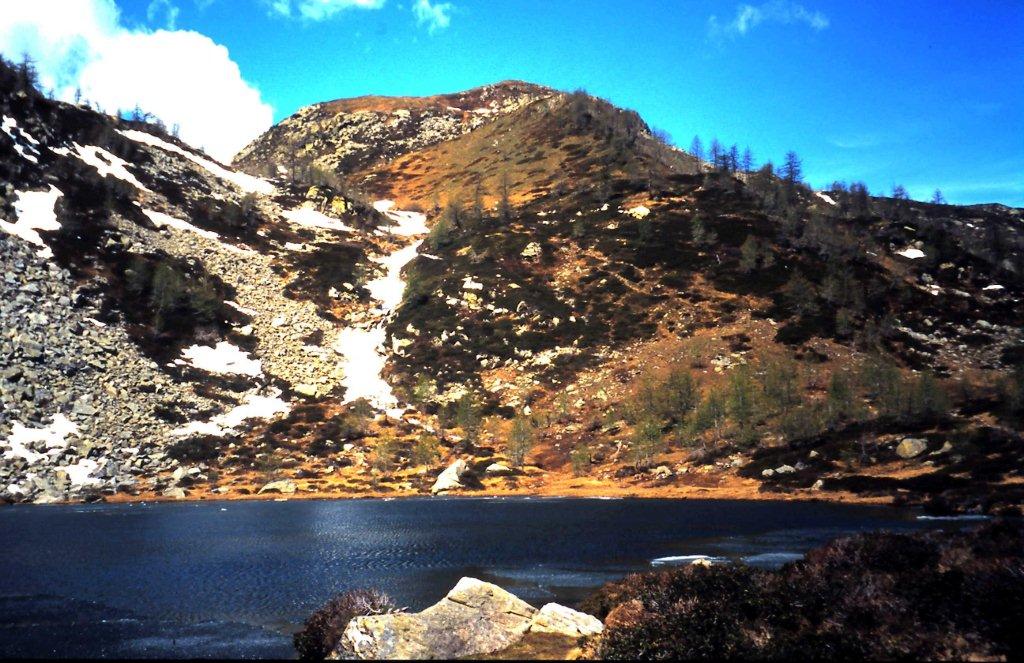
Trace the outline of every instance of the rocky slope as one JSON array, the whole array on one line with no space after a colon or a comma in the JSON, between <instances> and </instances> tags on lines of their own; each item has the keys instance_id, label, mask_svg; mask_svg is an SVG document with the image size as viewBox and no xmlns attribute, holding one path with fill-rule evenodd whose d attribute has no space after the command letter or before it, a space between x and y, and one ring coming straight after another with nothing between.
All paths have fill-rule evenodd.
<instances>
[{"instance_id":1,"label":"rocky slope","mask_svg":"<svg viewBox=\"0 0 1024 663\"><path fill-rule=\"evenodd\" d=\"M3 289L0 382L1 491L8 500L381 495L471 491L899 500L956 510L1011 511L1024 499L1021 440L1024 266L1023 211L999 206L960 207L869 196L854 186L817 192L768 168L750 172L702 162L658 139L638 115L586 95L509 82L440 97L345 99L305 108L250 144L228 168L159 130L44 99L6 68L0 77Z\"/></svg>"}]
</instances>

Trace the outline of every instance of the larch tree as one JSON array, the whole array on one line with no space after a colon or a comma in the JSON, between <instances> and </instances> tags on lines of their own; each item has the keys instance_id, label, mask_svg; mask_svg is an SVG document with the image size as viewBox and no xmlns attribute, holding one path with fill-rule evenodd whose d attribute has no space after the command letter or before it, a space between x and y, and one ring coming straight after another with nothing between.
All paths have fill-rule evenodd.
<instances>
[{"instance_id":1,"label":"larch tree","mask_svg":"<svg viewBox=\"0 0 1024 663\"><path fill-rule=\"evenodd\" d=\"M690 154L700 161L704 161L704 151L702 142L699 136L695 135L691 143L690 150Z\"/></svg>"}]
</instances>

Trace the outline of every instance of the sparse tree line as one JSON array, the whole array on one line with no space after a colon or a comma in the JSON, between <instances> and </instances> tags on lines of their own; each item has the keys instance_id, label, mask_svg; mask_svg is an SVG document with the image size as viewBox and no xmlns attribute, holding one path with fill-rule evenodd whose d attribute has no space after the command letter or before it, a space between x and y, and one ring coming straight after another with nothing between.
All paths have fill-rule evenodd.
<instances>
[{"instance_id":1,"label":"sparse tree line","mask_svg":"<svg viewBox=\"0 0 1024 663\"><path fill-rule=\"evenodd\" d=\"M672 447L694 449L707 453L749 447L769 438L787 442L811 438L855 423L873 420L888 420L911 426L935 423L950 415L950 398L944 386L930 373L913 374L902 371L881 356L871 355L850 371L839 369L824 375L788 358L767 358L732 367L724 376L703 380L690 368L701 360L678 361L663 374L642 377L630 398L609 414L611 419L621 418L631 425L632 432L628 440L628 458L639 470L651 466L658 455ZM811 392L824 391L824 397L812 397Z\"/></svg>"}]
</instances>

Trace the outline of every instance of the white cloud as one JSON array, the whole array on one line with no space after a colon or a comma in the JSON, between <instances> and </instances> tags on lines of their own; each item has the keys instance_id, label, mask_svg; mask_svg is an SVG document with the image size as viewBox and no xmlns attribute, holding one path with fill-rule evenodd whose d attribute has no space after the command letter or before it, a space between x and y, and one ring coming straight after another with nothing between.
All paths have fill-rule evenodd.
<instances>
[{"instance_id":1,"label":"white cloud","mask_svg":"<svg viewBox=\"0 0 1024 663\"><path fill-rule=\"evenodd\" d=\"M429 33L433 34L436 30L447 28L450 23L450 16L453 6L451 3L443 2L437 2L432 4L429 0L416 0L412 7L413 12L419 25L427 25Z\"/></svg>"},{"instance_id":2,"label":"white cloud","mask_svg":"<svg viewBox=\"0 0 1024 663\"><path fill-rule=\"evenodd\" d=\"M304 19L316 21L327 19L344 10L351 9L381 9L384 5L386 0L269 0L269 4L272 11L283 16L289 17L297 15Z\"/></svg>"},{"instance_id":3,"label":"white cloud","mask_svg":"<svg viewBox=\"0 0 1024 663\"><path fill-rule=\"evenodd\" d=\"M176 22L180 11L178 7L169 0L152 0L147 7L147 18L150 23L157 23L162 11L165 19L164 26L170 30L174 30L176 26Z\"/></svg>"},{"instance_id":4,"label":"white cloud","mask_svg":"<svg viewBox=\"0 0 1024 663\"><path fill-rule=\"evenodd\" d=\"M108 112L132 108L137 104L169 125L179 125L182 139L206 150L219 160L229 160L235 152L272 124L273 109L261 99L259 91L246 82L225 47L194 31L127 28L122 22L113 0L35 0L7 3L0 15L0 52L10 59L18 60L26 52L37 62L42 88L53 90L57 97L70 101L77 86L85 97ZM175 15L172 3L154 2L149 8L164 9L166 17L172 21Z\"/></svg>"},{"instance_id":5,"label":"white cloud","mask_svg":"<svg viewBox=\"0 0 1024 663\"><path fill-rule=\"evenodd\" d=\"M729 23L722 25L714 14L708 20L708 35L714 38L743 36L762 23L771 22L783 24L803 23L817 31L823 30L829 26L829 19L819 11L812 11L797 3L786 0L771 0L760 5L743 4L738 6L735 17Z\"/></svg>"}]
</instances>

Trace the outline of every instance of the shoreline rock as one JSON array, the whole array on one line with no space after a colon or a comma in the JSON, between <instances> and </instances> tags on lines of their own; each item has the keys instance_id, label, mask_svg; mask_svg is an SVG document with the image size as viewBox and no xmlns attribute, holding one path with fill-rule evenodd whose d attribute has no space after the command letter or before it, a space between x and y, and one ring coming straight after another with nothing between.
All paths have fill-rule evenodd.
<instances>
[{"instance_id":1,"label":"shoreline rock","mask_svg":"<svg viewBox=\"0 0 1024 663\"><path fill-rule=\"evenodd\" d=\"M585 637L602 633L603 625L597 618L554 603L547 604L539 610L497 585L465 576L442 600L418 613L394 613L356 617L350 621L332 658L380 659L450 659L491 654L519 644L530 632L573 637Z\"/></svg>"}]
</instances>

